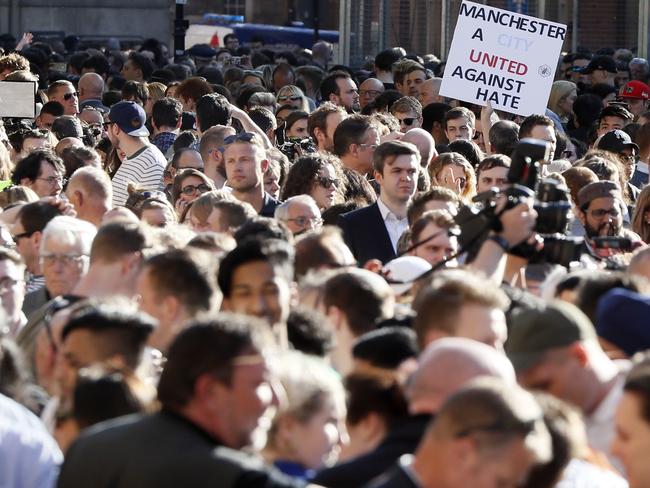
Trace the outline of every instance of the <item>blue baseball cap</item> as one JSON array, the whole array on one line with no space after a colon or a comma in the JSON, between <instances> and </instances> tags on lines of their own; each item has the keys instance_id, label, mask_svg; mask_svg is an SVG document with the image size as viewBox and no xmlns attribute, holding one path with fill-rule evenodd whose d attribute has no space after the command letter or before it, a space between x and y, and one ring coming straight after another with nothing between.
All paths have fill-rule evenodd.
<instances>
[{"instance_id":1,"label":"blue baseball cap","mask_svg":"<svg viewBox=\"0 0 650 488\"><path fill-rule=\"evenodd\" d=\"M149 136L149 132L145 125L146 121L146 114L143 108L135 102L131 101L121 101L112 106L109 113L109 120L117 125L122 131L131 136L138 137L144 137Z\"/></svg>"},{"instance_id":2,"label":"blue baseball cap","mask_svg":"<svg viewBox=\"0 0 650 488\"><path fill-rule=\"evenodd\" d=\"M650 311L650 298L635 292L620 288L615 288L607 293L599 300L597 310L596 330L599 336L610 342L625 352L628 356L632 356L636 353L650 348L650 325L648 318Z\"/></svg>"}]
</instances>

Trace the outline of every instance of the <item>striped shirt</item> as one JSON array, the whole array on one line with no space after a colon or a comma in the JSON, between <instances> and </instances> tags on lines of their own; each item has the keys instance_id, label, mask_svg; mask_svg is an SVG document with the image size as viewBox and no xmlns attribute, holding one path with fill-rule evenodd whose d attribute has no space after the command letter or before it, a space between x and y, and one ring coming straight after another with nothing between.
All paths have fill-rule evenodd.
<instances>
[{"instance_id":1,"label":"striped shirt","mask_svg":"<svg viewBox=\"0 0 650 488\"><path fill-rule=\"evenodd\" d=\"M152 145L148 145L125 159L113 177L112 183L113 191L113 206L122 206L126 203L128 196L127 186L129 182L134 183L144 190L163 190L163 175L167 162L164 156L159 149Z\"/></svg>"}]
</instances>

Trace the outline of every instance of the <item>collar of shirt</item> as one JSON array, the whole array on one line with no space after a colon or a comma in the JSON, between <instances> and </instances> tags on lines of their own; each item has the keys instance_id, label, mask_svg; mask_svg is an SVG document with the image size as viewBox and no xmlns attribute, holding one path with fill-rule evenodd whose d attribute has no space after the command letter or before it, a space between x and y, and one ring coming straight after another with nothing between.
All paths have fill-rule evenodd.
<instances>
[{"instance_id":1,"label":"collar of shirt","mask_svg":"<svg viewBox=\"0 0 650 488\"><path fill-rule=\"evenodd\" d=\"M407 218L405 217L401 219L396 216L385 204L380 198L377 199L377 204L381 214L384 221L386 221L390 218L395 221L401 223L406 221L407 223Z\"/></svg>"},{"instance_id":2,"label":"collar of shirt","mask_svg":"<svg viewBox=\"0 0 650 488\"><path fill-rule=\"evenodd\" d=\"M619 372L613 385L610 390L597 407L587 419L590 424L606 423L611 422L623 393L623 387L627 373L631 368L632 363L627 360L618 360L614 362L619 367Z\"/></svg>"},{"instance_id":3,"label":"collar of shirt","mask_svg":"<svg viewBox=\"0 0 650 488\"><path fill-rule=\"evenodd\" d=\"M399 466L403 471L415 487L419 488L423 486L420 480L418 475L413 468L412 465L414 458L413 454L405 454L400 457L398 461Z\"/></svg>"}]
</instances>

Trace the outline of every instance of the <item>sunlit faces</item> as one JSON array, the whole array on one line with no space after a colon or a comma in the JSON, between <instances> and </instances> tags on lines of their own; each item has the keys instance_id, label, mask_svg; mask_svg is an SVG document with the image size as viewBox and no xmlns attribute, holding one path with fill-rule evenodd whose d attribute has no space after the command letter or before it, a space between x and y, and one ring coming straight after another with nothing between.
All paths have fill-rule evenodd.
<instances>
[{"instance_id":1,"label":"sunlit faces","mask_svg":"<svg viewBox=\"0 0 650 488\"><path fill-rule=\"evenodd\" d=\"M508 186L507 176L509 169L505 167L501 167L497 166L486 170L481 170L478 176L477 189L477 193L481 193L487 191L491 188L495 187L502 190Z\"/></svg>"},{"instance_id":2,"label":"sunlit faces","mask_svg":"<svg viewBox=\"0 0 650 488\"><path fill-rule=\"evenodd\" d=\"M458 195L460 196L467 185L467 177L464 166L452 163L444 166L436 176L437 184L451 190Z\"/></svg>"},{"instance_id":3,"label":"sunlit faces","mask_svg":"<svg viewBox=\"0 0 650 488\"><path fill-rule=\"evenodd\" d=\"M183 201L189 202L194 200L204 193L211 190L209 186L205 184L204 180L197 176L191 175L184 178L181 183L179 199Z\"/></svg>"},{"instance_id":4,"label":"sunlit faces","mask_svg":"<svg viewBox=\"0 0 650 488\"><path fill-rule=\"evenodd\" d=\"M647 461L647 454L650 449L650 424L644 416L644 410L640 395L632 392L625 392L618 406L616 417L616 436L611 446L612 452L623 464L630 488L648 488L650 480L650 465Z\"/></svg>"},{"instance_id":5,"label":"sunlit faces","mask_svg":"<svg viewBox=\"0 0 650 488\"><path fill-rule=\"evenodd\" d=\"M333 152L333 136L335 131L338 126L344 119L345 115L338 111L328 114L326 118L326 131L324 145L324 149L329 152Z\"/></svg>"},{"instance_id":6,"label":"sunlit faces","mask_svg":"<svg viewBox=\"0 0 650 488\"><path fill-rule=\"evenodd\" d=\"M63 175L56 170L54 166L47 161L42 160L39 175L32 181L20 182L32 189L39 197L56 196L60 194L63 187Z\"/></svg>"},{"instance_id":7,"label":"sunlit faces","mask_svg":"<svg viewBox=\"0 0 650 488\"><path fill-rule=\"evenodd\" d=\"M202 221L191 212L189 221L191 229L197 232L228 232L229 230L227 223L223 217L222 212L217 208L213 208L206 221Z\"/></svg>"},{"instance_id":8,"label":"sunlit faces","mask_svg":"<svg viewBox=\"0 0 650 488\"><path fill-rule=\"evenodd\" d=\"M238 266L232 276L231 291L230 296L224 299L224 306L227 310L264 319L269 325L284 324L289 314L291 291L290 284L285 276L280 271L267 261L253 261Z\"/></svg>"},{"instance_id":9,"label":"sunlit faces","mask_svg":"<svg viewBox=\"0 0 650 488\"><path fill-rule=\"evenodd\" d=\"M19 320L25 291L24 274L25 269L23 265L19 265L8 259L0 260L0 300L2 307L7 319L13 323Z\"/></svg>"},{"instance_id":10,"label":"sunlit faces","mask_svg":"<svg viewBox=\"0 0 650 488\"><path fill-rule=\"evenodd\" d=\"M600 120L597 132L598 137L599 137L608 132L617 129L622 129L625 127L626 123L625 119L615 116L605 116Z\"/></svg>"},{"instance_id":11,"label":"sunlit faces","mask_svg":"<svg viewBox=\"0 0 650 488\"><path fill-rule=\"evenodd\" d=\"M51 145L49 139L45 138L38 138L30 137L25 139L24 138L21 155L26 156L33 151L37 149L51 149Z\"/></svg>"},{"instance_id":12,"label":"sunlit faces","mask_svg":"<svg viewBox=\"0 0 650 488\"><path fill-rule=\"evenodd\" d=\"M382 200L386 203L404 203L409 201L415 193L419 166L416 156L412 155L398 155L391 161L386 161L382 172L375 171L375 178L381 188L381 194Z\"/></svg>"},{"instance_id":13,"label":"sunlit faces","mask_svg":"<svg viewBox=\"0 0 650 488\"><path fill-rule=\"evenodd\" d=\"M573 109L573 105L577 97L577 90L574 89L567 95L561 98L558 104L559 107L563 113L558 115L568 115L572 113Z\"/></svg>"},{"instance_id":14,"label":"sunlit faces","mask_svg":"<svg viewBox=\"0 0 650 488\"><path fill-rule=\"evenodd\" d=\"M308 118L299 119L292 124L291 128L286 131L286 136L290 138L298 138L303 139L308 137Z\"/></svg>"},{"instance_id":15,"label":"sunlit faces","mask_svg":"<svg viewBox=\"0 0 650 488\"><path fill-rule=\"evenodd\" d=\"M334 167L330 164L326 164L319 172L312 184L312 188L310 194L314 199L321 210L329 208L333 204L338 186L340 184Z\"/></svg>"},{"instance_id":16,"label":"sunlit faces","mask_svg":"<svg viewBox=\"0 0 650 488\"><path fill-rule=\"evenodd\" d=\"M404 83L408 92L408 95L419 99L420 91L420 87L426 79L426 75L424 71L420 70L414 70L406 75Z\"/></svg>"},{"instance_id":17,"label":"sunlit faces","mask_svg":"<svg viewBox=\"0 0 650 488\"><path fill-rule=\"evenodd\" d=\"M554 127L551 125L544 125L538 124L533 127L530 134L531 138L540 140L548 142L551 144L550 156L550 161L546 162L551 162L554 156L555 151L557 142Z\"/></svg>"},{"instance_id":18,"label":"sunlit faces","mask_svg":"<svg viewBox=\"0 0 650 488\"><path fill-rule=\"evenodd\" d=\"M458 139L472 140L474 136L475 130L473 124L465 117L458 117L460 118L450 119L446 122L446 128L445 132L450 143Z\"/></svg>"},{"instance_id":19,"label":"sunlit faces","mask_svg":"<svg viewBox=\"0 0 650 488\"><path fill-rule=\"evenodd\" d=\"M47 289L51 296L57 296L67 294L75 287L82 275L86 272L88 265L88 257L81 252L78 245L58 241L50 238L46 242L42 243L42 247L39 258Z\"/></svg>"},{"instance_id":20,"label":"sunlit faces","mask_svg":"<svg viewBox=\"0 0 650 488\"><path fill-rule=\"evenodd\" d=\"M60 86L50 99L58 102L64 107L64 115L75 115L79 113L79 96L74 87L71 83Z\"/></svg>"},{"instance_id":21,"label":"sunlit faces","mask_svg":"<svg viewBox=\"0 0 650 488\"><path fill-rule=\"evenodd\" d=\"M359 95L356 83L350 78L344 77L346 78L338 78L336 81L338 88L338 95L336 95L336 103L342 106L349 111L360 111Z\"/></svg>"},{"instance_id":22,"label":"sunlit faces","mask_svg":"<svg viewBox=\"0 0 650 488\"><path fill-rule=\"evenodd\" d=\"M265 192L275 199L279 199L280 191L280 183L279 185L280 176L279 167L270 164L264 174L264 188Z\"/></svg>"},{"instance_id":23,"label":"sunlit faces","mask_svg":"<svg viewBox=\"0 0 650 488\"><path fill-rule=\"evenodd\" d=\"M422 117L412 111L408 112L395 112L393 115L396 117L400 124L400 131L404 133L411 129L421 127L422 123Z\"/></svg>"},{"instance_id":24,"label":"sunlit faces","mask_svg":"<svg viewBox=\"0 0 650 488\"><path fill-rule=\"evenodd\" d=\"M455 324L456 336L472 339L483 343L502 351L507 335L506 321L504 312L496 308L474 303L468 303L461 306Z\"/></svg>"},{"instance_id":25,"label":"sunlit faces","mask_svg":"<svg viewBox=\"0 0 650 488\"><path fill-rule=\"evenodd\" d=\"M422 244L416 247L412 254L425 260L433 266L455 254L458 248L458 244L457 237L449 234L449 229L438 226L435 222L430 222L424 228L417 237L417 242L412 243L414 246L421 241Z\"/></svg>"},{"instance_id":26,"label":"sunlit faces","mask_svg":"<svg viewBox=\"0 0 650 488\"><path fill-rule=\"evenodd\" d=\"M268 164L263 148L253 144L238 141L226 146L224 153L224 158L228 185L234 190L238 192L246 192L250 191L263 183L263 173L266 171Z\"/></svg>"},{"instance_id":27,"label":"sunlit faces","mask_svg":"<svg viewBox=\"0 0 650 488\"><path fill-rule=\"evenodd\" d=\"M585 211L579 210L578 217L584 226L587 237L591 238L596 237L615 236L619 235L623 224L622 215L620 204L615 198L607 197L595 198L590 202L588 207Z\"/></svg>"},{"instance_id":28,"label":"sunlit faces","mask_svg":"<svg viewBox=\"0 0 650 488\"><path fill-rule=\"evenodd\" d=\"M372 173L374 153L380 143L379 132L374 128L370 128L367 132L361 143L357 145L356 156L358 160L358 167L363 173Z\"/></svg>"},{"instance_id":29,"label":"sunlit faces","mask_svg":"<svg viewBox=\"0 0 650 488\"><path fill-rule=\"evenodd\" d=\"M293 234L298 234L308 230L312 230L321 227L322 221L319 209L312 203L308 203L301 201L291 201L288 207L288 212L287 219L284 221Z\"/></svg>"},{"instance_id":30,"label":"sunlit faces","mask_svg":"<svg viewBox=\"0 0 650 488\"><path fill-rule=\"evenodd\" d=\"M648 101L646 100L635 98L626 98L625 101L627 102L629 111L636 117L640 115L648 110Z\"/></svg>"}]
</instances>

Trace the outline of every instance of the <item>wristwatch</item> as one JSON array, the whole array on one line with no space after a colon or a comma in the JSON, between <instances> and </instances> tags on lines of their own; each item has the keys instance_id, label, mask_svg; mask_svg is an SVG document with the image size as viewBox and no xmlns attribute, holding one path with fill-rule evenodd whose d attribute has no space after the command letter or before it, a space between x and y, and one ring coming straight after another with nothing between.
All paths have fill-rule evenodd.
<instances>
[{"instance_id":1,"label":"wristwatch","mask_svg":"<svg viewBox=\"0 0 650 488\"><path fill-rule=\"evenodd\" d=\"M491 234L491 235L487 237L487 239L493 241L502 248L504 252L506 252L510 249L510 245L506 239L501 236L497 234Z\"/></svg>"}]
</instances>

